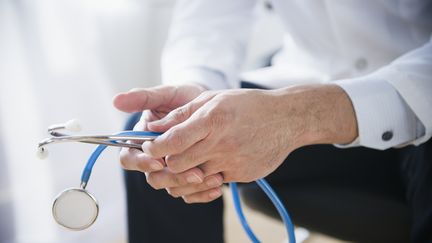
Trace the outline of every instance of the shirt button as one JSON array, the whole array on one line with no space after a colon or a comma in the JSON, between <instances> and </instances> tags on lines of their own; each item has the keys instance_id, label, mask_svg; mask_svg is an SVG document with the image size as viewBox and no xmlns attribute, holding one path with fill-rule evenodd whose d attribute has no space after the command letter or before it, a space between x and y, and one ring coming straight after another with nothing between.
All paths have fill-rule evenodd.
<instances>
[{"instance_id":1,"label":"shirt button","mask_svg":"<svg viewBox=\"0 0 432 243\"><path fill-rule=\"evenodd\" d=\"M364 58L360 58L356 60L354 65L355 67L358 71L362 71L366 69L368 65L368 63L366 59Z\"/></svg>"},{"instance_id":2,"label":"shirt button","mask_svg":"<svg viewBox=\"0 0 432 243\"><path fill-rule=\"evenodd\" d=\"M382 139L383 141L387 141L391 140L393 136L393 132L391 131L387 131L382 134Z\"/></svg>"}]
</instances>

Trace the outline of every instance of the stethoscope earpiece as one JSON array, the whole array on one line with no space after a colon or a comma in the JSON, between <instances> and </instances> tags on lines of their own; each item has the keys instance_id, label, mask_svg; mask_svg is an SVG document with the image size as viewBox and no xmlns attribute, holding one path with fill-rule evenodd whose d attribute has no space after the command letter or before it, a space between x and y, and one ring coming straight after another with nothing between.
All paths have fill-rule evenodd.
<instances>
[{"instance_id":1,"label":"stethoscope earpiece","mask_svg":"<svg viewBox=\"0 0 432 243\"><path fill-rule=\"evenodd\" d=\"M55 125L48 128L48 131L52 136L41 141L38 145L37 156L42 159L46 158L49 154L45 147L50 144L66 142L78 142L94 144L99 144L88 160L81 176L81 188L69 188L60 193L53 202L52 209L53 216L56 222L66 228L72 230L83 230L89 227L96 221L99 211L99 207L96 198L85 189L90 177L94 164L104 150L109 146L132 148L141 150L141 144L130 143L129 140L136 141L151 141L160 135L160 133L141 131L124 131L116 134L102 135L70 135L58 132L60 130L78 131L82 128L76 120L72 120L63 124ZM263 178L255 181L270 199L278 211L284 222L289 238L289 243L295 243L294 227L288 214L282 203L268 183ZM251 229L247 222L242 210L236 183L232 182L230 186L233 197L235 210L245 231L252 242L260 242Z\"/></svg>"},{"instance_id":2,"label":"stethoscope earpiece","mask_svg":"<svg viewBox=\"0 0 432 243\"><path fill-rule=\"evenodd\" d=\"M155 139L160 133L133 131L124 131L116 134L100 135L71 135L60 132L62 130L73 132L78 132L82 129L78 120L74 119L62 124L56 124L49 127L48 131L51 137L44 139L39 143L36 155L40 159L44 159L48 157L48 151L46 147L51 144L67 142L78 142L94 144L99 144L88 160L86 165L82 173L80 188L69 188L60 193L55 199L52 206L52 213L56 222L66 228L72 230L83 230L89 227L96 221L99 211L98 203L95 197L85 189L91 174L93 166L100 155L107 146L122 147L141 149L141 145L127 142L127 140L142 141L149 141Z\"/></svg>"}]
</instances>

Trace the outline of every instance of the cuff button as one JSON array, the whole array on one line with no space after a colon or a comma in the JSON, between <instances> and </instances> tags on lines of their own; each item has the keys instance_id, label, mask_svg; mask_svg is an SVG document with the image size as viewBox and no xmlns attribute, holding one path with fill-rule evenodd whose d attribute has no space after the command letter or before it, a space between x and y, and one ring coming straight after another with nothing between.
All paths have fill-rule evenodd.
<instances>
[{"instance_id":1,"label":"cuff button","mask_svg":"<svg viewBox=\"0 0 432 243\"><path fill-rule=\"evenodd\" d=\"M393 137L393 132L391 131L387 131L383 133L382 136L382 140L384 141L388 141L392 139Z\"/></svg>"}]
</instances>

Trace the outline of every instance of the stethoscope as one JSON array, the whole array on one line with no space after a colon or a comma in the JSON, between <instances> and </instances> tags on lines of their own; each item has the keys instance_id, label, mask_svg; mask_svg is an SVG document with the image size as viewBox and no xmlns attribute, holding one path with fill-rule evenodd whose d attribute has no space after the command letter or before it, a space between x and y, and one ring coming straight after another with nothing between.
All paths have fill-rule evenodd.
<instances>
[{"instance_id":1,"label":"stethoscope","mask_svg":"<svg viewBox=\"0 0 432 243\"><path fill-rule=\"evenodd\" d=\"M41 141L38 145L37 156L42 159L48 157L48 152L46 146L50 144L68 142L78 142L98 145L89 158L82 173L80 186L76 188L69 188L60 193L55 199L52 206L52 213L55 220L58 224L68 229L77 231L86 229L92 225L97 219L99 212L99 205L95 197L86 189L94 164L101 154L108 146L132 148L141 150L141 145L133 143L125 142L132 140L141 142L154 140L160 133L141 131L123 131L116 134L102 135L72 135L59 132L62 130L73 132L79 132L81 128L77 120L72 120L63 124L53 125L48 128L48 132L52 136ZM289 238L289 243L295 243L294 227L286 210L279 198L267 182L263 178L255 181L272 202L278 211L285 225ZM246 219L241 206L240 199L236 183L229 183L234 203L235 209L243 228L252 242L260 242L253 232Z\"/></svg>"}]
</instances>

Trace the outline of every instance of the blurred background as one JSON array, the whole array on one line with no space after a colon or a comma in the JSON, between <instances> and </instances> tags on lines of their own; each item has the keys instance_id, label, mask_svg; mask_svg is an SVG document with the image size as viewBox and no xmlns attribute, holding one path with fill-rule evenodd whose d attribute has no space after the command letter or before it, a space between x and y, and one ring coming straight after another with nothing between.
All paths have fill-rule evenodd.
<instances>
[{"instance_id":1,"label":"blurred background","mask_svg":"<svg viewBox=\"0 0 432 243\"><path fill-rule=\"evenodd\" d=\"M111 99L115 93L128 90L135 87L146 87L156 85L160 82L160 56L168 31L174 0L0 0L0 243L103 242L126 242L125 196L122 173L118 162L117 149L110 149L104 154L96 166L88 188L98 198L101 208L99 218L91 228L81 232L68 231L56 225L51 215L51 200L65 188L79 186L81 169L94 147L80 144L63 144L50 147L50 155L47 160L38 160L35 155L37 142L47 136L46 129L49 125L66 121L72 118L80 119L85 132L114 132L120 130L126 116L112 108ZM257 9L258 18L245 67L253 67L259 59L281 46L282 36L281 25L263 1ZM246 238L231 211L226 212L227 236L228 242L245 242ZM270 237L278 237L280 243L284 238L284 233L278 222L261 221L261 232L271 232Z\"/></svg>"}]
</instances>

